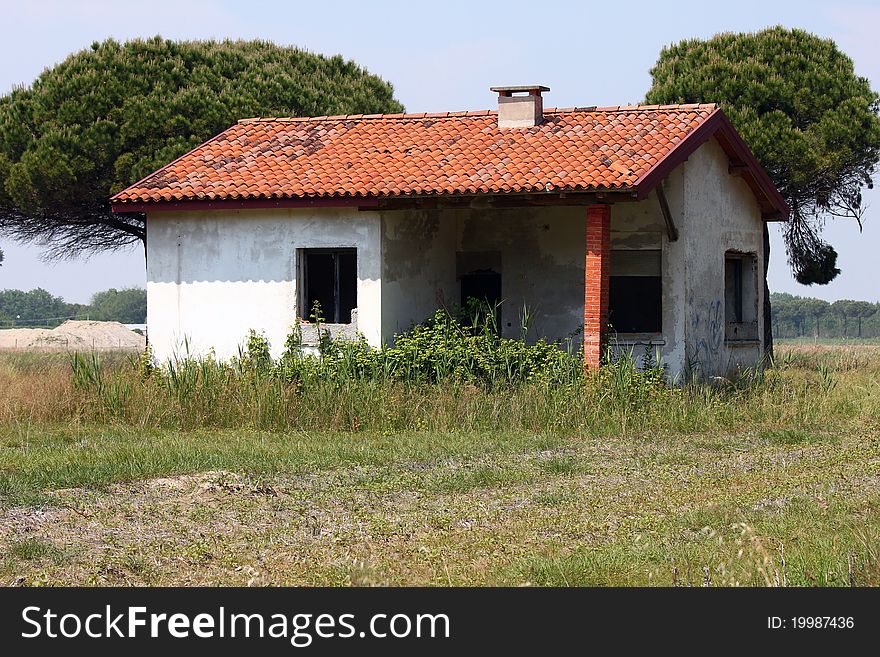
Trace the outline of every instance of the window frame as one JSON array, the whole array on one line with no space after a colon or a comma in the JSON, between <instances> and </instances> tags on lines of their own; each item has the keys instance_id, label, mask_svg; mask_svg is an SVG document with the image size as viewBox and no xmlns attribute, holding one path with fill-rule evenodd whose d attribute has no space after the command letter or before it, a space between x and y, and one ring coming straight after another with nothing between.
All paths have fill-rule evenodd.
<instances>
[{"instance_id":1,"label":"window frame","mask_svg":"<svg viewBox=\"0 0 880 657\"><path fill-rule=\"evenodd\" d=\"M608 307L609 321L613 333L618 337L620 342L645 342L656 343L663 340L664 317L663 296L664 286L663 265L664 249L659 244L657 248L643 249L616 249L612 248L610 253L609 292L609 303ZM613 278L646 278L659 280L659 320L657 330L649 331L620 331L613 326L611 288ZM658 274L646 276L635 274L614 274L615 254L621 253L635 254L642 253L648 253L657 258Z\"/></svg>"},{"instance_id":2,"label":"window frame","mask_svg":"<svg viewBox=\"0 0 880 657\"><path fill-rule=\"evenodd\" d=\"M355 293L353 311L358 308L358 247L343 246L345 247L334 247L300 248L296 249L297 295L298 318L305 323L311 323L311 309L308 304L309 294L308 275L308 255L334 255L334 283L333 290L334 298L333 319L342 319L341 314L340 273L340 254L354 254ZM324 323L335 325L349 325L353 323L350 314L347 321L332 321L326 318L328 316L327 309L322 308L325 319Z\"/></svg>"},{"instance_id":3,"label":"window frame","mask_svg":"<svg viewBox=\"0 0 880 657\"><path fill-rule=\"evenodd\" d=\"M752 344L759 341L758 328L760 309L758 305L760 297L759 287L760 283L758 271L759 261L756 253L736 250L726 250L723 255L723 298L725 337L725 342L731 344ZM732 276L732 287L728 280Z\"/></svg>"}]
</instances>

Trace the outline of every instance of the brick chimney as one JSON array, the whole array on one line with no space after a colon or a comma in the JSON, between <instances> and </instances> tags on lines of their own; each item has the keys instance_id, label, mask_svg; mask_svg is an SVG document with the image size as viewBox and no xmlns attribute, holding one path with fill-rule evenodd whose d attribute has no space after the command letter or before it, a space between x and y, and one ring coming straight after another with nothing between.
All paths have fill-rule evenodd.
<instances>
[{"instance_id":1,"label":"brick chimney","mask_svg":"<svg viewBox=\"0 0 880 657\"><path fill-rule=\"evenodd\" d=\"M523 86L505 86L491 87L490 90L498 93L498 128L519 128L532 127L541 123L543 119L543 107L542 92L549 91L549 87L538 85L527 85Z\"/></svg>"}]
</instances>

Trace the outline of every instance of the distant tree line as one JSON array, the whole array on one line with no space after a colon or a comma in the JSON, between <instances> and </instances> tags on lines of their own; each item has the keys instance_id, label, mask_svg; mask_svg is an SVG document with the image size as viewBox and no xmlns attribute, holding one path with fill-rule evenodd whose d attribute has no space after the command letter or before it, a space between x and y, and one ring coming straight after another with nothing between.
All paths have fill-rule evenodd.
<instances>
[{"instance_id":1,"label":"distant tree line","mask_svg":"<svg viewBox=\"0 0 880 657\"><path fill-rule=\"evenodd\" d=\"M128 324L141 324L146 322L146 291L141 288L110 289L94 294L89 304L67 303L62 297L55 296L40 287L27 292L13 289L0 290L0 328L36 327L49 328L56 327L68 319L87 319L105 321L117 321Z\"/></svg>"},{"instance_id":2,"label":"distant tree line","mask_svg":"<svg viewBox=\"0 0 880 657\"><path fill-rule=\"evenodd\" d=\"M816 337L820 338L873 337L880 337L880 303L844 299L831 302L809 297L802 297L784 293L771 294L773 333L779 338Z\"/></svg>"},{"instance_id":3,"label":"distant tree line","mask_svg":"<svg viewBox=\"0 0 880 657\"><path fill-rule=\"evenodd\" d=\"M0 291L0 328L25 327L56 327L68 319L88 319L104 321L117 321L128 324L146 323L146 291L141 288L110 289L94 294L89 304L69 303L41 288L27 292L11 289ZM813 337L828 338L880 337L880 303L849 300L839 300L832 303L811 297L802 297L784 293L773 293L771 297L773 331L775 336L781 338Z\"/></svg>"}]
</instances>

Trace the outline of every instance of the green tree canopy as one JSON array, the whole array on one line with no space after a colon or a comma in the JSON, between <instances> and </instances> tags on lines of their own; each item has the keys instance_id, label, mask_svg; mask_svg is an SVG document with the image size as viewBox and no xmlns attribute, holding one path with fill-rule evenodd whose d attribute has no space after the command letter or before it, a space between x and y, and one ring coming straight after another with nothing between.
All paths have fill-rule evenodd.
<instances>
[{"instance_id":1,"label":"green tree canopy","mask_svg":"<svg viewBox=\"0 0 880 657\"><path fill-rule=\"evenodd\" d=\"M147 304L146 290L139 288L125 288L119 290L113 288L94 294L91 301L90 319L106 321L116 321L131 324L141 324L146 322Z\"/></svg>"},{"instance_id":2,"label":"green tree canopy","mask_svg":"<svg viewBox=\"0 0 880 657\"><path fill-rule=\"evenodd\" d=\"M156 38L119 43L113 40L96 43L41 74L30 86L18 88L0 99L0 232L19 240L43 243L48 257L65 257L124 246L145 239L143 215L111 215L108 200L112 195L245 117L394 112L404 109L393 97L393 86L340 56L326 57L291 47L283 47L264 41L172 41Z\"/></svg>"},{"instance_id":3,"label":"green tree canopy","mask_svg":"<svg viewBox=\"0 0 880 657\"><path fill-rule=\"evenodd\" d=\"M820 238L822 224L828 217L855 217L861 227L863 189L871 186L880 154L880 100L865 78L855 75L853 61L839 50L834 42L800 30L775 27L755 33L725 33L706 40L687 40L663 49L652 72L653 84L647 95L647 103L718 102L790 204L791 216L784 233L791 268L798 281L804 284L826 284L838 274L836 250Z\"/></svg>"},{"instance_id":4,"label":"green tree canopy","mask_svg":"<svg viewBox=\"0 0 880 657\"><path fill-rule=\"evenodd\" d=\"M59 323L60 319L66 317L70 314L70 309L63 298L55 296L40 287L27 292L13 289L7 289L0 291L0 312L19 325L40 324L38 325Z\"/></svg>"}]
</instances>

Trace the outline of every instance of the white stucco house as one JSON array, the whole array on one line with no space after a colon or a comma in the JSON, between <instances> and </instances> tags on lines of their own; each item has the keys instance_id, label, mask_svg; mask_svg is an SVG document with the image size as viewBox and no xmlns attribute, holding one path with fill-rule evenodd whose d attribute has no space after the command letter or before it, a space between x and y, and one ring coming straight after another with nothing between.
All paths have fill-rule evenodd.
<instances>
[{"instance_id":1,"label":"white stucco house","mask_svg":"<svg viewBox=\"0 0 880 657\"><path fill-rule=\"evenodd\" d=\"M307 321L316 300L335 335L361 333L376 347L440 308L474 297L501 303L500 329L508 336L520 335L519 314L525 306L533 316L531 334L552 339L572 336L582 346L587 364L596 367L605 341L639 350L653 344L672 376L693 367L707 377L760 362L763 352L764 222L786 219L787 205L720 109L713 105L630 106L544 109L541 87L499 87L496 111L246 119L113 197L114 213L146 213L148 332L156 357L166 360L187 343L191 354L213 350L222 358L234 356L249 329L263 330L277 353L297 316Z\"/></svg>"}]
</instances>

